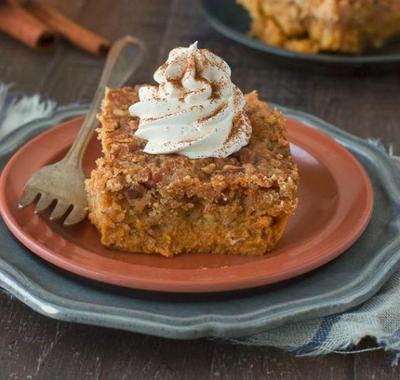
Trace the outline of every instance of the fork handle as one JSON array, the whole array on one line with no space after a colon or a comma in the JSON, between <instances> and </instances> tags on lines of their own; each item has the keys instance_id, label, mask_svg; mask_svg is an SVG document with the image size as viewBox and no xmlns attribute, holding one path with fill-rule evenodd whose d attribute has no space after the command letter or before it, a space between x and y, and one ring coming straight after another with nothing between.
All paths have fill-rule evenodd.
<instances>
[{"instance_id":1,"label":"fork handle","mask_svg":"<svg viewBox=\"0 0 400 380\"><path fill-rule=\"evenodd\" d=\"M126 82L142 61L145 54L145 47L142 41L128 35L116 41L111 48L107 56L104 69L102 73L101 78L88 112L84 121L70 149L67 153L63 160L65 164L81 167L83 155L88 144L98 123L96 117L101 105L106 87L116 88L121 86Z\"/></svg>"}]
</instances>

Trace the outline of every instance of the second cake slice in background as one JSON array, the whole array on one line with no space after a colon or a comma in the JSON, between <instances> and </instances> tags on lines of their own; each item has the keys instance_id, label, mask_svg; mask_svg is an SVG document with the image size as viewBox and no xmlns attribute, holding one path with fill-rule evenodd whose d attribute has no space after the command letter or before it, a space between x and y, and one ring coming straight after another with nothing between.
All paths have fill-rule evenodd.
<instances>
[{"instance_id":1,"label":"second cake slice in background","mask_svg":"<svg viewBox=\"0 0 400 380\"><path fill-rule=\"evenodd\" d=\"M236 0L246 8L252 18L251 29L251 34L267 44L282 47L304 53L316 53L320 51L334 51L355 54L361 53L367 49L380 47L391 37L400 34L400 1L395 0L257 0Z\"/></svg>"}]
</instances>

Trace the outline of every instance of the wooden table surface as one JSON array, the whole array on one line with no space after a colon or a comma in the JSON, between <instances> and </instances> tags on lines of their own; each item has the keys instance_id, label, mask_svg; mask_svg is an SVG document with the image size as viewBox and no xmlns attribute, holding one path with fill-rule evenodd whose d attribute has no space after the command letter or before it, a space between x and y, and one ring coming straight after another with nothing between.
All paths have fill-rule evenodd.
<instances>
[{"instance_id":1,"label":"wooden table surface","mask_svg":"<svg viewBox=\"0 0 400 380\"><path fill-rule=\"evenodd\" d=\"M36 313L4 293L0 293L0 379L209 379L394 379L400 379L400 368L394 369L389 368L390 354L379 351L350 355L331 354L327 356L296 358L292 355L275 349L240 346L205 340L187 341L175 341L108 329L54 321ZM290 107L309 112L361 137L379 138L387 145L394 144L394 151L400 153L400 80L398 74L342 77L288 69L274 65L263 55L226 39L211 29L200 11L198 3L192 0L78 0L72 1L46 0L72 18L112 40L129 33L146 41L150 52L146 64L135 74L132 83L149 82L153 71L165 58L171 48L198 40L200 47L207 47L227 60L231 66L233 81L245 92L257 89L263 98ZM0 38L0 82L13 83L16 90L30 94L39 93L62 104L74 102L88 102L92 96L101 72L103 61L63 43L53 52L43 53L30 50L1 33Z\"/></svg>"}]
</instances>

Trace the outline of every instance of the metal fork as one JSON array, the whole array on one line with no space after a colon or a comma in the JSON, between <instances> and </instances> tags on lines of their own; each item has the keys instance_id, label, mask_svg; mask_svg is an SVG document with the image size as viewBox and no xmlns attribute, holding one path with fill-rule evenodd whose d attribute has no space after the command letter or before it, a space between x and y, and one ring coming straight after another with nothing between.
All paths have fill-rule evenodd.
<instances>
[{"instance_id":1,"label":"metal fork","mask_svg":"<svg viewBox=\"0 0 400 380\"><path fill-rule=\"evenodd\" d=\"M145 46L141 41L130 36L126 36L115 42L108 54L100 81L86 117L71 148L62 160L53 164L44 167L33 173L25 186L18 204L21 209L32 203L39 197L34 213L41 213L55 203L50 215L51 220L59 219L66 215L64 222L65 226L78 223L86 217L88 204L84 186L85 177L82 168L82 158L88 143L92 136L97 123L96 118L106 87L120 87L125 83L141 62L145 53Z\"/></svg>"}]
</instances>

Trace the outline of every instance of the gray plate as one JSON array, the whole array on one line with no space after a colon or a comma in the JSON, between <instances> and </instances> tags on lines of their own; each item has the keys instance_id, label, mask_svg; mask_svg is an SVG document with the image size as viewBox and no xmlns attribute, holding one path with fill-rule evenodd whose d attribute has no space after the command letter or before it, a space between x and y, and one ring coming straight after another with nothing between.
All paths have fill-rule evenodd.
<instances>
[{"instance_id":1,"label":"gray plate","mask_svg":"<svg viewBox=\"0 0 400 380\"><path fill-rule=\"evenodd\" d=\"M156 293L124 289L81 278L61 270L45 262L33 254L13 238L2 221L0 221L0 285L33 309L52 318L134 331L154 335L184 339L208 336L221 337L236 337L249 335L289 322L322 316L348 309L363 302L378 290L400 264L400 177L394 164L387 155L358 138L340 130L310 115L280 107L288 116L327 133L352 151L367 169L373 183L375 195L375 206L371 222L362 236L348 251L332 262L313 272L290 281L271 286L237 292L202 295ZM53 117L30 122L0 142L0 167L4 166L11 154L24 143L42 131L65 120L83 114L84 108L59 110Z\"/></svg>"}]
</instances>

